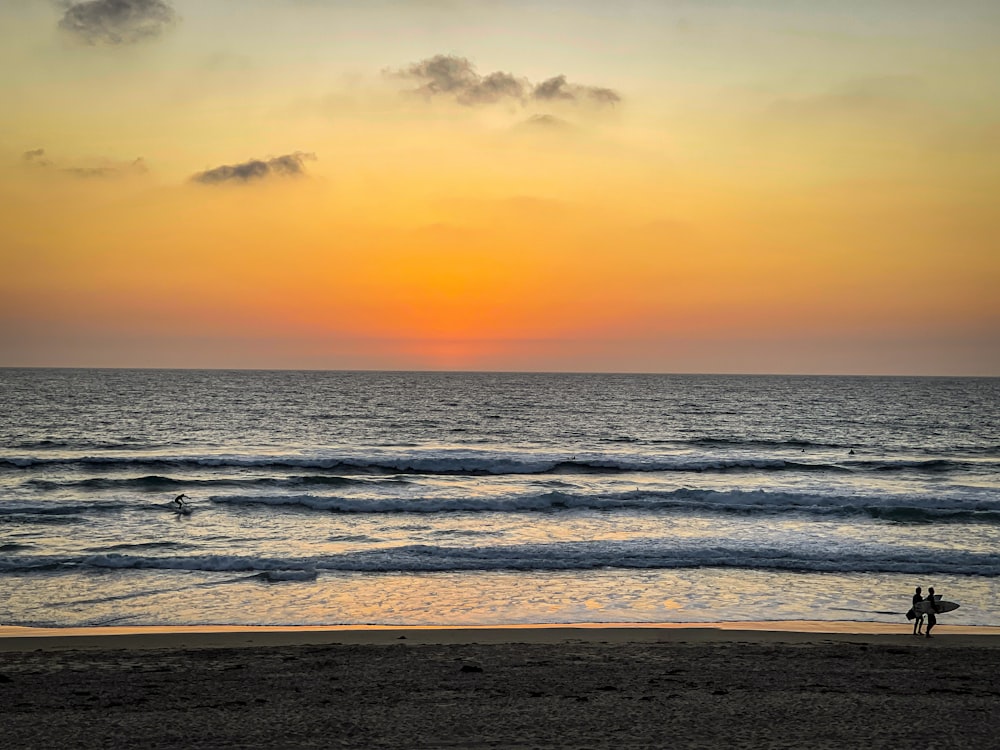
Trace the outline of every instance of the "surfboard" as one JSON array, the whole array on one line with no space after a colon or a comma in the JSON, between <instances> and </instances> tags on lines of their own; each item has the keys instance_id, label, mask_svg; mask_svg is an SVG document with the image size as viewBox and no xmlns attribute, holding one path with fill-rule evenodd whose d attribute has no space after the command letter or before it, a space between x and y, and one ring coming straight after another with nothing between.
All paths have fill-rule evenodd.
<instances>
[{"instance_id":1,"label":"surfboard","mask_svg":"<svg viewBox=\"0 0 1000 750\"><path fill-rule=\"evenodd\" d=\"M960 604L953 602L940 600L936 598L935 603L936 613L938 614L952 611L959 608ZM931 602L923 601L913 606L914 611L918 614L927 614L931 612Z\"/></svg>"},{"instance_id":2,"label":"surfboard","mask_svg":"<svg viewBox=\"0 0 1000 750\"><path fill-rule=\"evenodd\" d=\"M922 616L926 613L922 607L918 607L918 604L924 600L920 600L916 603L911 608L910 612ZM934 601L939 603L942 598L942 595L934 594ZM907 613L908 619L914 619L908 616L911 613Z\"/></svg>"}]
</instances>

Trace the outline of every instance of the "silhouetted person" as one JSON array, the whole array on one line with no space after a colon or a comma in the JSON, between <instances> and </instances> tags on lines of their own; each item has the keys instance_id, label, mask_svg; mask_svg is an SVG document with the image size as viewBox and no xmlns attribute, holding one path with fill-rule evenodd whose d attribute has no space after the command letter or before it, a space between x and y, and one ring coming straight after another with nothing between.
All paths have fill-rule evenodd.
<instances>
[{"instance_id":1,"label":"silhouetted person","mask_svg":"<svg viewBox=\"0 0 1000 750\"><path fill-rule=\"evenodd\" d=\"M912 598L913 610L915 616L913 626L913 635L917 636L921 634L924 621L924 615L922 611L917 609L918 605L923 601L921 587L916 587L915 592Z\"/></svg>"},{"instance_id":2,"label":"silhouetted person","mask_svg":"<svg viewBox=\"0 0 1000 750\"><path fill-rule=\"evenodd\" d=\"M190 509L188 505L184 500L189 499L186 495L182 493L176 497L173 502L176 512L186 512Z\"/></svg>"},{"instance_id":3,"label":"silhouetted person","mask_svg":"<svg viewBox=\"0 0 1000 750\"><path fill-rule=\"evenodd\" d=\"M924 601L931 602L927 617L926 637L930 638L932 629L936 624L936 613L938 609L933 586L928 588L928 595Z\"/></svg>"}]
</instances>

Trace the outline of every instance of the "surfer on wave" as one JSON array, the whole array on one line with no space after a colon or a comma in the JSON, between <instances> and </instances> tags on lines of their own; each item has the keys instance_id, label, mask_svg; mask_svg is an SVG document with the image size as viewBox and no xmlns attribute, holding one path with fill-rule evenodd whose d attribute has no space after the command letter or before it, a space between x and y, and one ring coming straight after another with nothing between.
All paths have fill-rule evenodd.
<instances>
[{"instance_id":1,"label":"surfer on wave","mask_svg":"<svg viewBox=\"0 0 1000 750\"><path fill-rule=\"evenodd\" d=\"M191 512L191 506L185 501L189 499L187 495L182 493L173 499L174 512L178 513L187 514Z\"/></svg>"}]
</instances>

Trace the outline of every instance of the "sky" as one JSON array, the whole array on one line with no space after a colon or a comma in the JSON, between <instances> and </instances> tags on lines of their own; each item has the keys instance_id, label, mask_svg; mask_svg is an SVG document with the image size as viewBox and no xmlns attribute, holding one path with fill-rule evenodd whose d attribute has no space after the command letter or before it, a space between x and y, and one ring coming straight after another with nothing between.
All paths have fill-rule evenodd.
<instances>
[{"instance_id":1,"label":"sky","mask_svg":"<svg viewBox=\"0 0 1000 750\"><path fill-rule=\"evenodd\" d=\"M1000 18L994 0L618 0L369 0L2 0L0 18L0 366L359 369L962 375L1000 376Z\"/></svg>"}]
</instances>

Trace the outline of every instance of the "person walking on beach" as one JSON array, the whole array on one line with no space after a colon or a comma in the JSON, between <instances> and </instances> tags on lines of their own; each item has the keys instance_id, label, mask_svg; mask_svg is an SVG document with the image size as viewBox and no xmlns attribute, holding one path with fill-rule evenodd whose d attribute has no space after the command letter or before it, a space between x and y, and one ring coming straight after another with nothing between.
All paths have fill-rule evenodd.
<instances>
[{"instance_id":1,"label":"person walking on beach","mask_svg":"<svg viewBox=\"0 0 1000 750\"><path fill-rule=\"evenodd\" d=\"M918 636L922 634L922 628L924 621L924 614L917 609L918 604L923 601L921 587L916 587L915 592L912 599L914 619L913 628L913 635Z\"/></svg>"},{"instance_id":2,"label":"person walking on beach","mask_svg":"<svg viewBox=\"0 0 1000 750\"><path fill-rule=\"evenodd\" d=\"M926 638L931 638L931 630L936 624L936 613L938 608L933 587L929 587L927 598L924 600L931 603L930 607L927 613L927 617Z\"/></svg>"}]
</instances>

